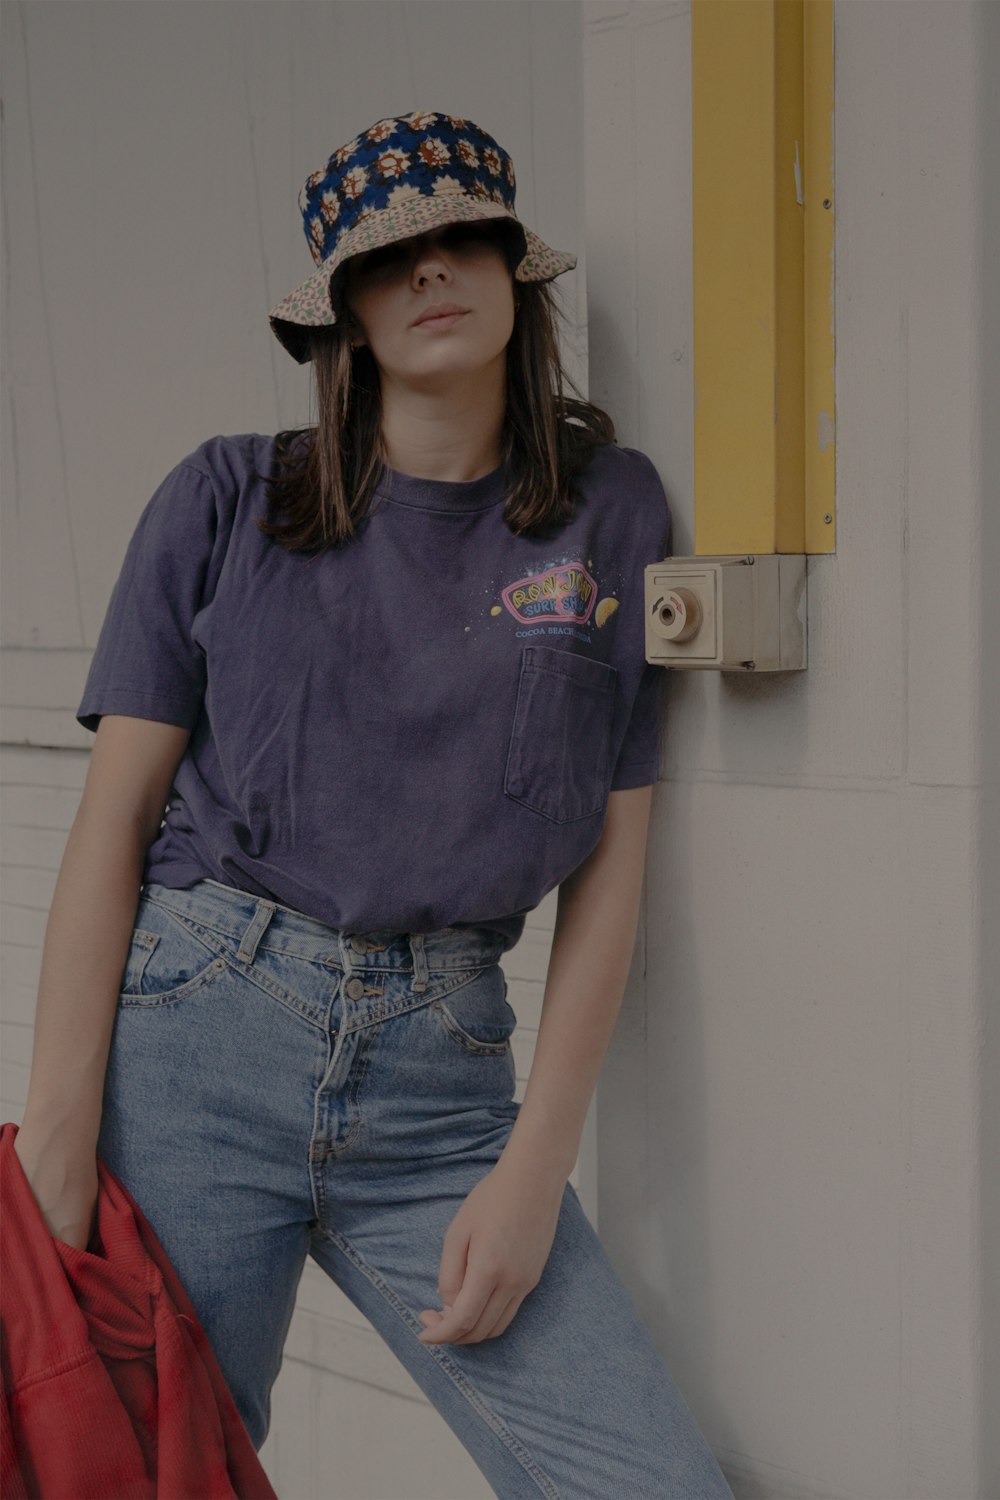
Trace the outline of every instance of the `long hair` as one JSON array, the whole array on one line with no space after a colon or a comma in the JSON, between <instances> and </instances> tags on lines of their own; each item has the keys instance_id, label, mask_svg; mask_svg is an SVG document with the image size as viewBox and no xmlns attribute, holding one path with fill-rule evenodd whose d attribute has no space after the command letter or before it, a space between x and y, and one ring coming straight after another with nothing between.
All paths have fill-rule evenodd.
<instances>
[{"instance_id":1,"label":"long hair","mask_svg":"<svg viewBox=\"0 0 1000 1500\"><path fill-rule=\"evenodd\" d=\"M256 519L257 528L291 551L315 553L342 545L353 536L368 510L386 458L382 434L380 377L374 357L367 344L352 349L350 317L343 312L334 325L311 329L308 335L318 417L316 425L282 430L276 435L273 472L265 477L269 516ZM506 406L501 437L501 458L508 487L503 517L513 533L540 537L572 518L571 480L588 465L595 447L616 442L613 420L605 411L586 400L562 366L556 321L563 317L547 282L514 282L520 302L506 351ZM497 231L511 275L519 257L516 240L501 227ZM340 267L332 295L337 306ZM568 385L576 398L564 394Z\"/></svg>"}]
</instances>

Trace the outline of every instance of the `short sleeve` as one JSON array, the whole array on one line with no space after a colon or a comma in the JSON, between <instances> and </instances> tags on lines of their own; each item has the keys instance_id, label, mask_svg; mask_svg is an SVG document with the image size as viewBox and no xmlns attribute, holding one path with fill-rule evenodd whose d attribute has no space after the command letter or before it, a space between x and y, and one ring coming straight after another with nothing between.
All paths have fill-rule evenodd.
<instances>
[{"instance_id":1,"label":"short sleeve","mask_svg":"<svg viewBox=\"0 0 1000 1500\"><path fill-rule=\"evenodd\" d=\"M610 783L610 791L653 784L657 781L660 759L661 706L663 699L666 670L662 665L646 661L642 670L626 730ZM651 459L635 450L625 449L641 461L641 494L636 495L642 522L635 529L635 541L630 551L629 569L640 599L644 601L644 570L648 564L662 561L672 553L672 516L662 483ZM635 649L645 657L644 605L637 613L639 640Z\"/></svg>"},{"instance_id":2,"label":"short sleeve","mask_svg":"<svg viewBox=\"0 0 1000 1500\"><path fill-rule=\"evenodd\" d=\"M206 684L204 653L193 636L193 623L209 592L217 529L215 494L210 474L182 461L166 476L143 509L131 538L107 608L76 716L83 728L96 732L102 714L119 714L158 720L193 730L200 712Z\"/></svg>"},{"instance_id":3,"label":"short sleeve","mask_svg":"<svg viewBox=\"0 0 1000 1500\"><path fill-rule=\"evenodd\" d=\"M665 672L662 666L647 662L642 675L623 743L611 780L610 789L615 790L654 784L658 779L660 714Z\"/></svg>"}]
</instances>

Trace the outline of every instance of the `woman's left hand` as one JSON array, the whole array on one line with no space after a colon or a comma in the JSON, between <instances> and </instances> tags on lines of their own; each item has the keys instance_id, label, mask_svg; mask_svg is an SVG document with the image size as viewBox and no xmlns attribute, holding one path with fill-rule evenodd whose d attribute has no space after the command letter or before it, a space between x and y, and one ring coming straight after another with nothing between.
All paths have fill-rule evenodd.
<instances>
[{"instance_id":1,"label":"woman's left hand","mask_svg":"<svg viewBox=\"0 0 1000 1500\"><path fill-rule=\"evenodd\" d=\"M437 1287L445 1310L426 1309L418 1314L425 1327L419 1338L422 1343L472 1343L501 1334L513 1319L523 1299L539 1280L551 1250L567 1178L563 1173L500 1159L468 1194L446 1230Z\"/></svg>"}]
</instances>

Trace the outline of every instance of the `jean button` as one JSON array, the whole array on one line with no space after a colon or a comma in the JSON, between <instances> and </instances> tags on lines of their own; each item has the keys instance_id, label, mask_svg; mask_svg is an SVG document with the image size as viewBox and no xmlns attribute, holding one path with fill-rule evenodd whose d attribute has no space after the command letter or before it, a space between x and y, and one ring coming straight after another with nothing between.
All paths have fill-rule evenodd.
<instances>
[{"instance_id":1,"label":"jean button","mask_svg":"<svg viewBox=\"0 0 1000 1500\"><path fill-rule=\"evenodd\" d=\"M356 953L363 954L368 951L368 945L366 939L361 936L356 935L351 937L350 942L351 947Z\"/></svg>"},{"instance_id":2,"label":"jean button","mask_svg":"<svg viewBox=\"0 0 1000 1500\"><path fill-rule=\"evenodd\" d=\"M363 996L365 989L364 983L362 979L358 977L351 977L345 986L345 991L348 996L353 999L357 999Z\"/></svg>"}]
</instances>

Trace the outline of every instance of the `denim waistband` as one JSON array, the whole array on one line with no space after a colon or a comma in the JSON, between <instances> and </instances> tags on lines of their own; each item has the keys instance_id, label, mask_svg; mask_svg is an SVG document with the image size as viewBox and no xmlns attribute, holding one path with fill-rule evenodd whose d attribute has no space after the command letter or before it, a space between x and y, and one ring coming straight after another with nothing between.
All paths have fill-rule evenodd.
<instances>
[{"instance_id":1,"label":"denim waistband","mask_svg":"<svg viewBox=\"0 0 1000 1500\"><path fill-rule=\"evenodd\" d=\"M428 973L484 966L498 961L504 949L503 935L484 927L449 927L426 933L410 933L387 929L367 929L361 932L335 928L275 901L206 878L187 888L173 888L153 881L143 887L141 895L232 941L238 952L249 961L259 946L323 962L346 971L363 968L414 972L414 990L425 988Z\"/></svg>"}]
</instances>

